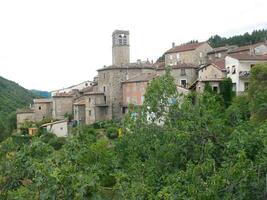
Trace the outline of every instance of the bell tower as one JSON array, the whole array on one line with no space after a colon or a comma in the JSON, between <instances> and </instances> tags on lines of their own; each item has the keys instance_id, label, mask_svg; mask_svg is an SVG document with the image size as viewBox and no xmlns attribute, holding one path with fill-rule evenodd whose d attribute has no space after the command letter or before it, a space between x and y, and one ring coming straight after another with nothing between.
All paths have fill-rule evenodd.
<instances>
[{"instance_id":1,"label":"bell tower","mask_svg":"<svg viewBox=\"0 0 267 200\"><path fill-rule=\"evenodd\" d=\"M112 64L115 65L119 66L123 64L127 64L130 62L130 58L129 39L129 31L119 30L115 30L112 35Z\"/></svg>"}]
</instances>

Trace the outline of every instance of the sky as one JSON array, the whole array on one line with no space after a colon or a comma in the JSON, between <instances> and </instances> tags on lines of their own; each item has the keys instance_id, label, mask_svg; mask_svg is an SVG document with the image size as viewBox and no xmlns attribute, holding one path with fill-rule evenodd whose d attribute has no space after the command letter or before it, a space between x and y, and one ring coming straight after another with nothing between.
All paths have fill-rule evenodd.
<instances>
[{"instance_id":1,"label":"sky","mask_svg":"<svg viewBox=\"0 0 267 200\"><path fill-rule=\"evenodd\" d=\"M112 63L112 43L111 36L114 29L130 30L130 45L131 63L138 59L147 60L155 60L171 47L172 42L179 44L194 40L203 41L216 34L226 37L258 29L267 28L267 0L226 0L220 1L208 0L120 0L20 0L0 0L0 76L16 82L27 89L36 89L49 91L66 87L91 79L97 74L96 70Z\"/></svg>"}]
</instances>

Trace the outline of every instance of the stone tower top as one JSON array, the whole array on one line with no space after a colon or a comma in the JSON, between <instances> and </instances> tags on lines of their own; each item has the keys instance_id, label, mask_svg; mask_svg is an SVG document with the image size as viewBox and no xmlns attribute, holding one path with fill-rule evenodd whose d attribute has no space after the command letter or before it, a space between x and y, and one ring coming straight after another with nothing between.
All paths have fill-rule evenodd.
<instances>
[{"instance_id":1,"label":"stone tower top","mask_svg":"<svg viewBox=\"0 0 267 200\"><path fill-rule=\"evenodd\" d=\"M115 65L119 66L120 65L127 64L130 62L129 37L129 31L121 30L115 30L112 34L112 64Z\"/></svg>"}]
</instances>

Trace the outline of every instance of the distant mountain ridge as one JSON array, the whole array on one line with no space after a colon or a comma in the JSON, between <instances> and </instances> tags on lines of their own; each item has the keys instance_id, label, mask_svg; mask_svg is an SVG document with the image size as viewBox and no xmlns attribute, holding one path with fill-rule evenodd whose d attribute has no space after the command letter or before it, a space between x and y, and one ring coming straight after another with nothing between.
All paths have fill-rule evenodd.
<instances>
[{"instance_id":1,"label":"distant mountain ridge","mask_svg":"<svg viewBox=\"0 0 267 200\"><path fill-rule=\"evenodd\" d=\"M51 97L51 93L47 91L44 91L34 89L30 90L30 91L36 95L41 97L44 98L50 98Z\"/></svg>"},{"instance_id":2,"label":"distant mountain ridge","mask_svg":"<svg viewBox=\"0 0 267 200\"><path fill-rule=\"evenodd\" d=\"M10 134L13 128L14 130L16 123L16 115L15 113L18 108L22 108L27 106L32 103L33 99L33 98L37 98L40 97L29 90L28 90L24 88L18 84L12 81L6 79L0 76L0 141L6 136L4 135Z\"/></svg>"}]
</instances>

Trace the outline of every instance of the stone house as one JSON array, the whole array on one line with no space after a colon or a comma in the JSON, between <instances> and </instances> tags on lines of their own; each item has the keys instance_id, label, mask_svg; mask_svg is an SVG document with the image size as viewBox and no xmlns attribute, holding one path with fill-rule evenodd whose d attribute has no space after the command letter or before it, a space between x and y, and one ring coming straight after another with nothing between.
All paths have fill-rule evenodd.
<instances>
[{"instance_id":1,"label":"stone house","mask_svg":"<svg viewBox=\"0 0 267 200\"><path fill-rule=\"evenodd\" d=\"M267 54L267 42L265 41L266 42L261 42L251 45L241 46L237 48L233 49L228 52L229 56L231 54L238 54L236 53L241 54L239 53L244 54L249 54L262 55Z\"/></svg>"},{"instance_id":2,"label":"stone house","mask_svg":"<svg viewBox=\"0 0 267 200\"><path fill-rule=\"evenodd\" d=\"M228 55L225 59L225 64L227 73L227 77L231 77L233 84L233 91L235 91L237 95L241 94L246 91L248 90L249 84L249 77L251 68L256 64L261 63L266 63L267 61L267 55L254 55L242 53L235 53L237 54L232 54Z\"/></svg>"},{"instance_id":3,"label":"stone house","mask_svg":"<svg viewBox=\"0 0 267 200\"><path fill-rule=\"evenodd\" d=\"M26 122L30 122L35 121L34 110L29 108L27 109L19 109L17 112L16 119L17 117L17 128L20 128L23 123Z\"/></svg>"},{"instance_id":4,"label":"stone house","mask_svg":"<svg viewBox=\"0 0 267 200\"><path fill-rule=\"evenodd\" d=\"M44 120L42 119L52 118L52 115L53 103L52 99L34 99L33 102L34 102L33 106L34 114L34 121L38 122L39 121Z\"/></svg>"},{"instance_id":5,"label":"stone house","mask_svg":"<svg viewBox=\"0 0 267 200\"><path fill-rule=\"evenodd\" d=\"M203 92L205 87L206 82L207 83L211 86L212 90L219 93L219 83L226 77L225 60L223 59L219 60L218 60L212 63L201 66L198 70L198 77L197 81L193 84L192 83L191 89L193 89L193 88L198 92Z\"/></svg>"},{"instance_id":6,"label":"stone house","mask_svg":"<svg viewBox=\"0 0 267 200\"><path fill-rule=\"evenodd\" d=\"M207 52L208 62L214 62L218 60L224 59L228 54L231 51L238 48L238 46L234 45L226 45L226 46L215 48L214 47L211 51Z\"/></svg>"},{"instance_id":7,"label":"stone house","mask_svg":"<svg viewBox=\"0 0 267 200\"><path fill-rule=\"evenodd\" d=\"M193 64L197 66L203 64L207 63L207 53L211 51L212 47L206 42L199 42L201 43L196 43L184 44L177 46L173 45L171 49L170 49L164 53L165 57L165 65L167 66L171 66L176 65L180 63L188 63Z\"/></svg>"},{"instance_id":8,"label":"stone house","mask_svg":"<svg viewBox=\"0 0 267 200\"><path fill-rule=\"evenodd\" d=\"M178 63L175 65L171 66L171 74L174 78L176 85L180 86L181 87L188 88L197 78L197 72L198 66L188 63ZM158 65L156 62L155 67L156 72L158 75L162 75L164 74L166 69L164 64Z\"/></svg>"}]
</instances>

